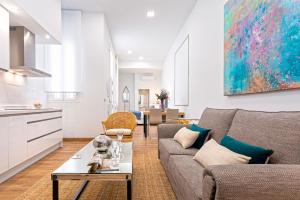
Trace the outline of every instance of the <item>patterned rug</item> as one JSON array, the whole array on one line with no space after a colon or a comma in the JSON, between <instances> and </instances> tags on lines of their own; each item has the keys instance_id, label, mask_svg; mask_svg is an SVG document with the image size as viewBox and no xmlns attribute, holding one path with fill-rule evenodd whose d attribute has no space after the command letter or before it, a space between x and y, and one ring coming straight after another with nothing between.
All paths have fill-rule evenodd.
<instances>
[{"instance_id":1,"label":"patterned rug","mask_svg":"<svg viewBox=\"0 0 300 200\"><path fill-rule=\"evenodd\" d=\"M133 187L133 199L154 200L169 200L176 199L166 175L157 157L157 150L153 150L152 148L146 148L142 150L140 149L134 151L134 164ZM113 199L120 200L126 199L126 186L125 182L103 182L91 181L81 196L82 200L94 200ZM30 188L22 195L17 198L19 200L48 200L52 199L52 184L50 174L48 174ZM59 198L62 200L71 200L78 189L79 189L82 183L81 181L59 181Z\"/></svg>"}]
</instances>

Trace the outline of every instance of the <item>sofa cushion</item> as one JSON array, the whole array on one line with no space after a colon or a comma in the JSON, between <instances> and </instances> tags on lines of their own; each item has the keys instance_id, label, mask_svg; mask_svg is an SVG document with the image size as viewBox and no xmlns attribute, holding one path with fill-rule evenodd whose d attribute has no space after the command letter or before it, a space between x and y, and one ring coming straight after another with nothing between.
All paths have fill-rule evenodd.
<instances>
[{"instance_id":1,"label":"sofa cushion","mask_svg":"<svg viewBox=\"0 0 300 200\"><path fill-rule=\"evenodd\" d=\"M211 129L210 134L211 138L215 139L218 143L222 139L225 134L227 134L232 122L234 116L237 110L238 109L218 109L206 108L203 113L199 121L199 125L204 128L209 129Z\"/></svg>"},{"instance_id":2,"label":"sofa cushion","mask_svg":"<svg viewBox=\"0 0 300 200\"><path fill-rule=\"evenodd\" d=\"M195 124L193 124L188 128L192 130L192 131L196 131L199 132L199 135L197 139L193 145L192 147L194 147L198 149L200 149L202 147L206 140L208 136L210 129L206 129L199 126Z\"/></svg>"},{"instance_id":3,"label":"sofa cushion","mask_svg":"<svg viewBox=\"0 0 300 200\"><path fill-rule=\"evenodd\" d=\"M205 143L204 145L196 154L193 158L195 160L201 164L205 168L212 165L223 165L244 164L248 164L251 157L236 153L219 144L213 139L212 139Z\"/></svg>"},{"instance_id":4,"label":"sofa cushion","mask_svg":"<svg viewBox=\"0 0 300 200\"><path fill-rule=\"evenodd\" d=\"M202 182L204 169L200 164L193 160L193 156L185 155L171 155L169 161L168 165L168 169L171 173L171 174L173 181L171 181L172 186L176 194L178 200L179 199L187 199L191 200L196 199L201 199L202 193Z\"/></svg>"},{"instance_id":5,"label":"sofa cushion","mask_svg":"<svg viewBox=\"0 0 300 200\"><path fill-rule=\"evenodd\" d=\"M132 132L131 129L123 129L119 128L121 129L109 129L105 131L106 135L111 136L115 136L119 134L119 133L124 135L125 136L130 136Z\"/></svg>"},{"instance_id":6,"label":"sofa cushion","mask_svg":"<svg viewBox=\"0 0 300 200\"><path fill-rule=\"evenodd\" d=\"M183 127L175 134L174 139L176 141L185 149L190 148L195 142L199 136L200 133L195 131L193 131L185 127Z\"/></svg>"},{"instance_id":7,"label":"sofa cushion","mask_svg":"<svg viewBox=\"0 0 300 200\"><path fill-rule=\"evenodd\" d=\"M233 122L228 134L231 137L244 142L254 145L263 147L267 149L272 149L274 152L270 158L269 163L274 164L300 164L300 119L300 112L262 112L254 111L238 110L234 118Z\"/></svg>"},{"instance_id":8,"label":"sofa cushion","mask_svg":"<svg viewBox=\"0 0 300 200\"><path fill-rule=\"evenodd\" d=\"M249 164L265 164L272 153L273 155L273 150L263 148L263 147L254 146L250 144L242 142L231 137L227 135L225 135L221 141L221 145L225 147L234 152L245 155L251 157L251 159L249 162Z\"/></svg>"},{"instance_id":9,"label":"sofa cushion","mask_svg":"<svg viewBox=\"0 0 300 200\"><path fill-rule=\"evenodd\" d=\"M173 138L167 138L165 139L160 139L159 142L159 147L160 159L165 168L167 165L170 155L189 155L194 156L198 150L199 149L193 148L184 149L180 144L173 140Z\"/></svg>"},{"instance_id":10,"label":"sofa cushion","mask_svg":"<svg viewBox=\"0 0 300 200\"><path fill-rule=\"evenodd\" d=\"M166 138L168 139L160 139L159 142L160 143L159 146L165 148L167 152L171 155L190 155L194 156L197 153L198 149L196 148L192 148L184 149L179 143L175 141L171 138Z\"/></svg>"}]
</instances>

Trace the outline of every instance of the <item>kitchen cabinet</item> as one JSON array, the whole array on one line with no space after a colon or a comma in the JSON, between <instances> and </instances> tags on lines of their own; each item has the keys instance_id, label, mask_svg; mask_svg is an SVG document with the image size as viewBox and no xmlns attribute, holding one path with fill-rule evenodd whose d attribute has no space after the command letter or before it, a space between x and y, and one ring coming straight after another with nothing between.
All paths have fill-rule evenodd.
<instances>
[{"instance_id":1,"label":"kitchen cabinet","mask_svg":"<svg viewBox=\"0 0 300 200\"><path fill-rule=\"evenodd\" d=\"M52 36L57 42L60 42L62 37L61 30L61 0L14 0L15 4L27 13L30 13L30 16L34 22L30 22L33 23L37 23L46 30L48 34ZM28 27L26 27L30 30L32 29ZM44 35L41 36L45 37Z\"/></svg>"},{"instance_id":2,"label":"kitchen cabinet","mask_svg":"<svg viewBox=\"0 0 300 200\"><path fill-rule=\"evenodd\" d=\"M0 165L0 174L4 173L3 172L8 170L9 168L8 147L9 140L8 135L9 137L8 130L8 118L0 118L0 156L1 160Z\"/></svg>"},{"instance_id":3,"label":"kitchen cabinet","mask_svg":"<svg viewBox=\"0 0 300 200\"><path fill-rule=\"evenodd\" d=\"M62 138L62 117L60 112L56 112L58 113L48 113L35 116L34 116L28 120L27 125L28 123L27 132L28 130L27 137L28 148L27 151L27 155L29 158L32 157L48 148L60 142Z\"/></svg>"},{"instance_id":4,"label":"kitchen cabinet","mask_svg":"<svg viewBox=\"0 0 300 200\"><path fill-rule=\"evenodd\" d=\"M41 158L60 146L63 140L62 119L62 113L60 109L56 111L47 111L39 113L32 112L24 113L19 113L15 111L11 114L4 114L0 112L0 160L1 158L0 167L0 183L15 174L27 167L29 163L34 163L37 158Z\"/></svg>"},{"instance_id":5,"label":"kitchen cabinet","mask_svg":"<svg viewBox=\"0 0 300 200\"><path fill-rule=\"evenodd\" d=\"M0 51L0 68L6 70L10 69L9 68L9 46L9 14L0 4L0 42L1 46Z\"/></svg>"},{"instance_id":6,"label":"kitchen cabinet","mask_svg":"<svg viewBox=\"0 0 300 200\"><path fill-rule=\"evenodd\" d=\"M16 116L12 117L9 117L9 132L8 130L9 138L9 167L11 168L21 163L26 160L27 156L27 143L26 124L26 120L25 116Z\"/></svg>"}]
</instances>

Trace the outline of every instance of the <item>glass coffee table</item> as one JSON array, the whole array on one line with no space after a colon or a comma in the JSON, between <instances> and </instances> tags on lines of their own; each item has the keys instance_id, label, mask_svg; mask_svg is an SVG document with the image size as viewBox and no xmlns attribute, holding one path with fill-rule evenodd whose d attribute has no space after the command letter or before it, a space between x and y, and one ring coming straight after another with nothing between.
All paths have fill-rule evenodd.
<instances>
[{"instance_id":1,"label":"glass coffee table","mask_svg":"<svg viewBox=\"0 0 300 200\"><path fill-rule=\"evenodd\" d=\"M62 165L51 174L52 181L53 185L53 189L52 193L53 197L53 200L59 200L59 180L83 180L84 182L80 188L75 195L73 199L79 199L82 193L88 184L90 180L109 181L124 181L127 185L127 199L132 199L132 191L133 169L133 143L131 142L121 144L122 151L122 155L120 161L119 166L117 170L105 170L98 173L90 173L91 167L87 165L91 160L96 150L94 147L92 141L79 151L71 158Z\"/></svg>"}]
</instances>

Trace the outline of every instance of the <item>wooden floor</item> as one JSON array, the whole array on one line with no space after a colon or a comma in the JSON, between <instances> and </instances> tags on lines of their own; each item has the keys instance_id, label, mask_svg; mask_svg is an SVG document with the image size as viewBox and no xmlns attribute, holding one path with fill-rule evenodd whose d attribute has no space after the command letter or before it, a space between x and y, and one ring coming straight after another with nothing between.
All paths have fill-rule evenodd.
<instances>
[{"instance_id":1,"label":"wooden floor","mask_svg":"<svg viewBox=\"0 0 300 200\"><path fill-rule=\"evenodd\" d=\"M57 150L36 163L28 168L24 170L0 185L0 200L10 200L15 199L31 187L44 176L50 173L57 168L72 156L76 152L89 142L88 140L83 141L73 140L64 141L64 147ZM147 139L144 138L142 131L142 126L138 126L133 138L135 146L134 151L143 151L144 147L153 148L157 149L157 134L156 127L151 127L150 132L150 137Z\"/></svg>"}]
</instances>

